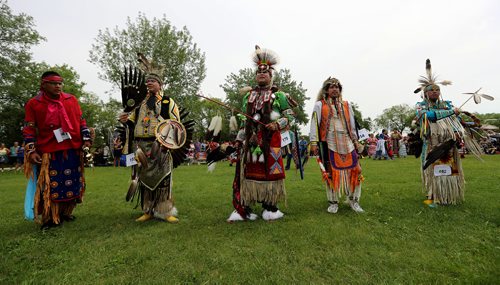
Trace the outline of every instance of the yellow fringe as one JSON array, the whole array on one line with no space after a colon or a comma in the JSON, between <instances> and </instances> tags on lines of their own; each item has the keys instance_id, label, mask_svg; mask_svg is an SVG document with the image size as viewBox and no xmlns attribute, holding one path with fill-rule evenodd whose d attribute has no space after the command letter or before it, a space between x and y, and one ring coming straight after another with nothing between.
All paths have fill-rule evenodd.
<instances>
[{"instance_id":1,"label":"yellow fringe","mask_svg":"<svg viewBox=\"0 0 500 285\"><path fill-rule=\"evenodd\" d=\"M53 223L58 224L60 223L60 219L59 215L60 211L59 210L60 206L59 203L53 203L50 201L49 200L50 206L49 206L50 208L51 216L45 217L44 220L46 219L48 221L51 217Z\"/></svg>"}]
</instances>

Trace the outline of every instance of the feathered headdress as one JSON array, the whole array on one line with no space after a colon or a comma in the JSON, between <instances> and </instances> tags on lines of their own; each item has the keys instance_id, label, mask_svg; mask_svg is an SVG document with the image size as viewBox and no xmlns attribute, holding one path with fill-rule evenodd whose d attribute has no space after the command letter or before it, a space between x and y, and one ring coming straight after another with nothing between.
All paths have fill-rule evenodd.
<instances>
[{"instance_id":1,"label":"feathered headdress","mask_svg":"<svg viewBox=\"0 0 500 285\"><path fill-rule=\"evenodd\" d=\"M342 92L342 85L339 80L333 77L328 77L323 83L321 90L319 92L317 99L317 101L319 101L326 97L327 92L328 88L332 85L340 87L339 88L341 94Z\"/></svg>"},{"instance_id":2,"label":"feathered headdress","mask_svg":"<svg viewBox=\"0 0 500 285\"><path fill-rule=\"evenodd\" d=\"M149 79L153 79L157 81L162 85L163 85L164 73L165 66L161 64L157 64L148 60L142 53L139 52L137 53L138 57L139 67L146 75L146 80Z\"/></svg>"},{"instance_id":3,"label":"feathered headdress","mask_svg":"<svg viewBox=\"0 0 500 285\"><path fill-rule=\"evenodd\" d=\"M256 66L258 71L270 71L275 70L273 66L279 63L279 59L276 53L270 50L266 49L261 49L257 44L255 47L255 51L253 57L253 62L254 62Z\"/></svg>"},{"instance_id":4,"label":"feathered headdress","mask_svg":"<svg viewBox=\"0 0 500 285\"><path fill-rule=\"evenodd\" d=\"M435 82L437 81L437 76L432 73L431 63L429 59L427 59L426 62L426 76L420 76L419 82L421 86L417 88L414 92L415 93L419 93L420 91L424 91L424 92L432 89L435 88L439 91L439 87L438 84L445 86L447 85L451 85L452 83L451 81L445 80L439 82Z\"/></svg>"}]
</instances>

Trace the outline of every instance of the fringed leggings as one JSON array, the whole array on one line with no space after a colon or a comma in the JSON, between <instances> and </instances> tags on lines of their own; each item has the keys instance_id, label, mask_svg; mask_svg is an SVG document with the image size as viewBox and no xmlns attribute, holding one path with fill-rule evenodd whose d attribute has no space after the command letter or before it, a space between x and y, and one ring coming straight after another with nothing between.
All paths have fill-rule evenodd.
<instances>
[{"instance_id":1,"label":"fringed leggings","mask_svg":"<svg viewBox=\"0 0 500 285\"><path fill-rule=\"evenodd\" d=\"M160 184L154 191L152 191L141 185L141 204L143 212L147 214L153 215L158 218L163 219L170 215L175 215L174 210L174 203L171 190L171 175L168 175Z\"/></svg>"}]
</instances>

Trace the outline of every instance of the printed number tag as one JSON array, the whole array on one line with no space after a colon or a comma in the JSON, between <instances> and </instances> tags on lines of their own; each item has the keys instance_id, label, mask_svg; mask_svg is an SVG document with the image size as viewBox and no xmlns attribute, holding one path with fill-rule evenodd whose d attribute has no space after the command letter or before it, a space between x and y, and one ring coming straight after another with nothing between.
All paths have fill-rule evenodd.
<instances>
[{"instance_id":1,"label":"printed number tag","mask_svg":"<svg viewBox=\"0 0 500 285\"><path fill-rule=\"evenodd\" d=\"M358 140L361 141L365 140L369 137L369 133L368 130L363 128L364 129L359 130L358 133L359 137Z\"/></svg>"},{"instance_id":2,"label":"printed number tag","mask_svg":"<svg viewBox=\"0 0 500 285\"><path fill-rule=\"evenodd\" d=\"M127 167L132 166L137 164L137 162L135 158L135 154L133 153L125 155L125 164Z\"/></svg>"},{"instance_id":3,"label":"printed number tag","mask_svg":"<svg viewBox=\"0 0 500 285\"><path fill-rule=\"evenodd\" d=\"M65 140L70 139L71 139L71 135L67 132L63 132L62 128L58 128L60 129L53 130L56 139L58 143L59 143Z\"/></svg>"},{"instance_id":4,"label":"printed number tag","mask_svg":"<svg viewBox=\"0 0 500 285\"><path fill-rule=\"evenodd\" d=\"M290 135L288 131L284 131L286 132L281 133L281 147L283 147L291 143L292 142L291 139Z\"/></svg>"},{"instance_id":5,"label":"printed number tag","mask_svg":"<svg viewBox=\"0 0 500 285\"><path fill-rule=\"evenodd\" d=\"M451 167L448 165L437 165L435 166L434 167L434 176L449 176L452 174Z\"/></svg>"}]
</instances>

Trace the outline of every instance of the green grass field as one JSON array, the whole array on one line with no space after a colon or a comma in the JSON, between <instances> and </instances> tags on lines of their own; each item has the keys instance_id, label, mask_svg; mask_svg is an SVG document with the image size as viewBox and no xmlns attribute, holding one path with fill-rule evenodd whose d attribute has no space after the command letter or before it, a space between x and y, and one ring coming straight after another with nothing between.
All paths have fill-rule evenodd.
<instances>
[{"instance_id":1,"label":"green grass field","mask_svg":"<svg viewBox=\"0 0 500 285\"><path fill-rule=\"evenodd\" d=\"M124 199L128 185L129 168L103 168L87 169L88 188L83 202L75 211L76 221L42 232L37 225L23 219L23 206L26 181L22 175L13 173L0 173L1 212L0 217L0 283L5 284L141 284L215 284L455 284L459 283L496 284L500 282L499 204L500 160L498 156L484 156L484 163L469 156L463 161L467 184L465 204L458 206L440 206L435 209L425 208L420 182L419 161L411 157L392 161L361 160L365 178L361 203L366 213L358 215L343 204L336 215L325 212L328 205L316 161L309 161L303 182L294 171L287 172L288 205L279 207L285 214L284 219L273 222L258 221L229 224L224 221L231 212L231 185L235 168L219 162L215 173L208 174L205 166L182 166L174 171L174 194L179 212L180 224L170 224L157 220L140 223L134 221L142 212ZM260 214L258 205L255 210Z\"/></svg>"}]
</instances>

